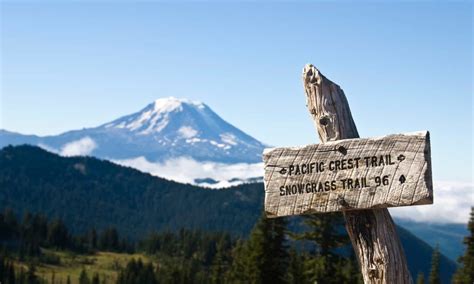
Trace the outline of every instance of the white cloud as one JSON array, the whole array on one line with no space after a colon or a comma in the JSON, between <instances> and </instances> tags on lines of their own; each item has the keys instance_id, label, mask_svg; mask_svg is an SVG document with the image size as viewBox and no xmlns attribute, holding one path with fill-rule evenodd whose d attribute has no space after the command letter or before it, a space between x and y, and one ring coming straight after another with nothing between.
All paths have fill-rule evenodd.
<instances>
[{"instance_id":1,"label":"white cloud","mask_svg":"<svg viewBox=\"0 0 474 284\"><path fill-rule=\"evenodd\" d=\"M197 135L197 131L191 127L187 126L182 126L178 131L181 135L182 137L187 138L191 138Z\"/></svg>"},{"instance_id":2,"label":"white cloud","mask_svg":"<svg viewBox=\"0 0 474 284\"><path fill-rule=\"evenodd\" d=\"M61 149L59 153L60 155L65 156L83 156L91 154L94 149L98 147L94 140L87 136L78 140L70 142L64 145Z\"/></svg>"},{"instance_id":3,"label":"white cloud","mask_svg":"<svg viewBox=\"0 0 474 284\"><path fill-rule=\"evenodd\" d=\"M445 223L467 223L469 216L471 206L474 206L474 184L471 182L459 182L435 181L433 190L434 198L434 204L430 205L422 205L406 207L390 208L390 212L394 217L407 218L416 221L422 222Z\"/></svg>"},{"instance_id":4,"label":"white cloud","mask_svg":"<svg viewBox=\"0 0 474 284\"><path fill-rule=\"evenodd\" d=\"M163 163L155 163L148 161L144 156L131 159L123 160L114 160L113 162L123 165L132 167L144 172L147 172L153 175L162 177L184 183L194 183L194 180L200 178L212 178L220 183L209 185L207 187L216 188L229 187L243 182L239 181L228 182L234 178L245 179L263 176L263 163L248 164L244 163L234 164L227 164L211 162L199 162L192 159L184 157L168 160Z\"/></svg>"}]
</instances>

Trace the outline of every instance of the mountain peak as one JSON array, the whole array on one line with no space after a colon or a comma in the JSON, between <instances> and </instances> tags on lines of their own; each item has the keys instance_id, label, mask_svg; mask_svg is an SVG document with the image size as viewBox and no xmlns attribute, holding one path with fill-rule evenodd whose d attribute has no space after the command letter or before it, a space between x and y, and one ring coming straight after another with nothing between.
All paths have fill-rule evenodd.
<instances>
[{"instance_id":1,"label":"mountain peak","mask_svg":"<svg viewBox=\"0 0 474 284\"><path fill-rule=\"evenodd\" d=\"M188 99L172 97L168 97L166 98L160 98L151 103L138 112L118 119L105 125L105 128L114 128L125 129L141 135L155 134L160 132L169 125L170 121L176 119L170 119L180 113L186 112L190 110L199 113L208 109L204 103L196 101L192 101Z\"/></svg>"},{"instance_id":2,"label":"mountain peak","mask_svg":"<svg viewBox=\"0 0 474 284\"><path fill-rule=\"evenodd\" d=\"M180 110L181 112L183 105L187 105L199 108L201 109L205 107L204 103L197 101L193 101L188 99L182 98L170 97L166 97L168 98L160 98L156 100L151 104L148 106L152 106L155 112L170 112L176 110Z\"/></svg>"}]
</instances>

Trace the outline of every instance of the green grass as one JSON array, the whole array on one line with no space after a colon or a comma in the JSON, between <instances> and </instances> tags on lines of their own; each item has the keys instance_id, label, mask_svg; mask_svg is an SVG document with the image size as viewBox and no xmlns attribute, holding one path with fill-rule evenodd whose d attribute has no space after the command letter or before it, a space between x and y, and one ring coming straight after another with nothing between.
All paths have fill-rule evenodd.
<instances>
[{"instance_id":1,"label":"green grass","mask_svg":"<svg viewBox=\"0 0 474 284\"><path fill-rule=\"evenodd\" d=\"M67 277L69 276L72 283L78 283L79 275L84 268L90 279L96 272L99 276L101 281L106 278L106 283L115 283L120 269L124 268L131 259L140 259L146 263L151 262L156 263L156 261L143 254L131 254L107 252L98 252L94 254L86 255L80 255L69 252L47 250L43 250L43 253L59 257L61 263L57 264L47 264L41 263L36 266L36 275L51 284L54 274L54 283L66 283ZM21 266L26 272L27 268L27 263L17 262L14 264L19 270Z\"/></svg>"}]
</instances>

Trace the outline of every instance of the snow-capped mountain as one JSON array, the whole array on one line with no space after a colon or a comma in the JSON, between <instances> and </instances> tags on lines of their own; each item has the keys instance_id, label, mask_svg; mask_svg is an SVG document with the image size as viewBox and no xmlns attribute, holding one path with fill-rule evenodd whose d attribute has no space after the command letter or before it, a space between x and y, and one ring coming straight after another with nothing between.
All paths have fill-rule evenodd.
<instances>
[{"instance_id":1,"label":"snow-capped mountain","mask_svg":"<svg viewBox=\"0 0 474 284\"><path fill-rule=\"evenodd\" d=\"M56 136L48 136L42 137L31 135L26 135L0 130L0 148L7 145L30 144L37 145L48 150L67 156L82 155L90 155L110 160L120 164L131 166L153 174L183 182L197 183L213 187L233 185L262 175L261 162L261 156L265 145L223 120L204 103L170 97L159 99L137 112L117 119L94 128L70 131Z\"/></svg>"}]
</instances>

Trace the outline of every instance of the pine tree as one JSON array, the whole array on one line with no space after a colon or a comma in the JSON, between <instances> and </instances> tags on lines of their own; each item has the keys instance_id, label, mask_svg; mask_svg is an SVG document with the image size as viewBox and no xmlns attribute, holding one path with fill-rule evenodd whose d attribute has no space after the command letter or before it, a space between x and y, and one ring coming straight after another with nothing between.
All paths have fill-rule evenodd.
<instances>
[{"instance_id":1,"label":"pine tree","mask_svg":"<svg viewBox=\"0 0 474 284\"><path fill-rule=\"evenodd\" d=\"M118 251L119 249L119 237L117 229L113 227L112 227L105 229L101 234L99 240L99 248L103 250L112 251Z\"/></svg>"},{"instance_id":2,"label":"pine tree","mask_svg":"<svg viewBox=\"0 0 474 284\"><path fill-rule=\"evenodd\" d=\"M17 281L14 283L27 283L27 282L24 271L22 267L20 267L20 270L17 276L15 281Z\"/></svg>"},{"instance_id":3,"label":"pine tree","mask_svg":"<svg viewBox=\"0 0 474 284\"><path fill-rule=\"evenodd\" d=\"M350 259L344 259L336 253L336 249L344 246L349 243L349 239L343 228L344 220L341 213L334 213L330 214L317 214L304 216L304 223L309 230L299 234L292 234L291 237L297 240L302 240L314 242L315 248L310 257L306 259L304 265L305 269L305 273L308 277L310 282L327 283L339 283L349 281L348 278L356 280L360 278L357 266L352 264ZM347 270L351 270L351 272L346 272L342 271L341 266L345 266Z\"/></svg>"},{"instance_id":4,"label":"pine tree","mask_svg":"<svg viewBox=\"0 0 474 284\"><path fill-rule=\"evenodd\" d=\"M28 271L26 277L27 283L32 284L39 283L38 279L36 275L36 266L32 263L30 263L28 269Z\"/></svg>"},{"instance_id":5,"label":"pine tree","mask_svg":"<svg viewBox=\"0 0 474 284\"><path fill-rule=\"evenodd\" d=\"M6 284L7 283L15 284L16 282L16 278L14 266L13 262L10 262L9 265L8 278L5 280L7 280Z\"/></svg>"},{"instance_id":6,"label":"pine tree","mask_svg":"<svg viewBox=\"0 0 474 284\"><path fill-rule=\"evenodd\" d=\"M53 270L51 277L51 284L55 284L55 273Z\"/></svg>"},{"instance_id":7,"label":"pine tree","mask_svg":"<svg viewBox=\"0 0 474 284\"><path fill-rule=\"evenodd\" d=\"M95 228L94 228L90 231L89 236L89 242L90 248L94 250L97 249L97 238L98 240L97 232Z\"/></svg>"},{"instance_id":8,"label":"pine tree","mask_svg":"<svg viewBox=\"0 0 474 284\"><path fill-rule=\"evenodd\" d=\"M440 257L439 246L437 245L434 250L432 256L431 264L431 268L428 281L429 281L429 284L440 284L441 282L439 273L440 263Z\"/></svg>"},{"instance_id":9,"label":"pine tree","mask_svg":"<svg viewBox=\"0 0 474 284\"><path fill-rule=\"evenodd\" d=\"M224 275L226 271L227 265L226 260L224 255L225 251L223 240L220 240L216 245L216 253L212 262L211 266L210 279L213 284L225 283Z\"/></svg>"},{"instance_id":10,"label":"pine tree","mask_svg":"<svg viewBox=\"0 0 474 284\"><path fill-rule=\"evenodd\" d=\"M4 259L3 255L0 254L0 282L5 282L5 280L7 272L7 266Z\"/></svg>"},{"instance_id":11,"label":"pine tree","mask_svg":"<svg viewBox=\"0 0 474 284\"><path fill-rule=\"evenodd\" d=\"M80 274L79 279L79 284L90 284L90 280L87 274L87 273L84 268L83 268Z\"/></svg>"},{"instance_id":12,"label":"pine tree","mask_svg":"<svg viewBox=\"0 0 474 284\"><path fill-rule=\"evenodd\" d=\"M466 250L463 256L460 257L458 261L459 261L460 265L453 278L453 283L460 284L470 284L474 283L474 207L471 207L470 218L467 228L468 226L469 235L464 238L464 243L466 246Z\"/></svg>"},{"instance_id":13,"label":"pine tree","mask_svg":"<svg viewBox=\"0 0 474 284\"><path fill-rule=\"evenodd\" d=\"M48 244L53 247L60 249L64 249L68 247L70 240L69 233L67 228L63 221L59 219L57 219L50 223L49 228L48 226L47 240Z\"/></svg>"},{"instance_id":14,"label":"pine tree","mask_svg":"<svg viewBox=\"0 0 474 284\"><path fill-rule=\"evenodd\" d=\"M294 284L305 283L306 281L304 273L304 266L303 268L304 260L304 256L298 254L296 250L295 249L291 249L289 255L289 262L287 274L287 282L291 284Z\"/></svg>"},{"instance_id":15,"label":"pine tree","mask_svg":"<svg viewBox=\"0 0 474 284\"><path fill-rule=\"evenodd\" d=\"M345 283L358 284L363 284L363 280L355 253L351 250L350 257L346 258L339 257L339 262L341 267L340 272L336 273L336 278L340 278L341 282Z\"/></svg>"},{"instance_id":16,"label":"pine tree","mask_svg":"<svg viewBox=\"0 0 474 284\"><path fill-rule=\"evenodd\" d=\"M424 274L423 272L419 272L417 276L416 283L419 284L425 284Z\"/></svg>"},{"instance_id":17,"label":"pine tree","mask_svg":"<svg viewBox=\"0 0 474 284\"><path fill-rule=\"evenodd\" d=\"M238 282L247 278L248 273L247 268L248 270L247 262L248 264L248 256L246 253L246 243L242 240L237 240L237 241L231 252L232 257L232 261L231 268L229 272L229 277L232 282Z\"/></svg>"},{"instance_id":18,"label":"pine tree","mask_svg":"<svg viewBox=\"0 0 474 284\"><path fill-rule=\"evenodd\" d=\"M100 279L98 273L95 273L92 279L92 284L100 284Z\"/></svg>"},{"instance_id":19,"label":"pine tree","mask_svg":"<svg viewBox=\"0 0 474 284\"><path fill-rule=\"evenodd\" d=\"M250 235L249 239L243 246L238 249L235 262L236 267L234 268L239 270L239 274L233 271L232 275L237 282L264 283L284 283L285 281L288 259L288 254L286 245L285 234L286 220L283 218L268 219L263 215L255 226Z\"/></svg>"}]
</instances>

